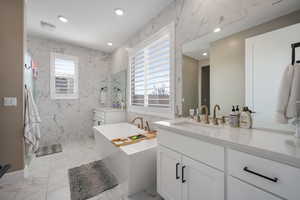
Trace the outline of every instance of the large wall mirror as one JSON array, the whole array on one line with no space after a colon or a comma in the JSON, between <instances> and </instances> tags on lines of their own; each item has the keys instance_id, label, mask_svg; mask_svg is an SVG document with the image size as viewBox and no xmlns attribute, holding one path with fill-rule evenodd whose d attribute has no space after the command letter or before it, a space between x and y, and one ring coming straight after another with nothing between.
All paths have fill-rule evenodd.
<instances>
[{"instance_id":1,"label":"large wall mirror","mask_svg":"<svg viewBox=\"0 0 300 200\"><path fill-rule=\"evenodd\" d=\"M291 57L292 51L291 44L300 42L300 20L296 23L289 23L286 21L276 19L267 23L252 27L246 30L236 32L232 29L223 28L215 31L210 34L186 43L182 47L182 72L183 82L182 87L183 95L182 104L183 116L189 116L189 109L199 108L202 105L207 105L211 114L214 105L219 104L221 108L220 115L228 116L232 109L233 105L241 107L246 106L257 113L253 114L255 128L264 128L291 132L295 130L294 126L290 124L283 125L275 122L275 117L278 100L278 94L283 72L291 62ZM296 60L300 60L300 47L296 51Z\"/></svg>"}]
</instances>

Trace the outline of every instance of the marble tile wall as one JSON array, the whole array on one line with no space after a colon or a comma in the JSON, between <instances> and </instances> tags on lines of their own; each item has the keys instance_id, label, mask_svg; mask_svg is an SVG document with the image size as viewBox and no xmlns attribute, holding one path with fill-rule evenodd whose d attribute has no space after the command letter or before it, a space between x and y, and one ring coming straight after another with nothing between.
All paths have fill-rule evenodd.
<instances>
[{"instance_id":1,"label":"marble tile wall","mask_svg":"<svg viewBox=\"0 0 300 200\"><path fill-rule=\"evenodd\" d=\"M178 106L179 111L181 111L182 105L182 46L185 43L207 35L212 33L215 27L225 27L233 25L238 26L240 30L248 28L251 26L257 25L258 21L263 22L267 22L273 18L268 17L270 12L276 12L276 8L272 7L273 0L264 0L266 1L257 0L176 0L173 2L134 35L121 47L114 52L112 58L112 67L115 72L119 70L120 71L128 67L128 61L124 59L128 54L127 49L133 47L164 27L172 22L175 22L176 42L175 40L176 74L176 86L175 84L176 100L175 104ZM288 14L286 13L281 13L281 15ZM154 121L157 118L152 117ZM134 115L129 113L129 116ZM291 13L293 10L289 10Z\"/></svg>"},{"instance_id":2,"label":"marble tile wall","mask_svg":"<svg viewBox=\"0 0 300 200\"><path fill-rule=\"evenodd\" d=\"M110 73L111 55L98 51L80 47L60 42L29 36L27 46L32 58L38 66L38 77L34 80L36 101L40 114L42 120L41 125L41 144L43 145L69 141L86 137L91 137L93 134L92 123L92 109L96 107L105 106L100 104L99 98L100 94L100 88L108 85L110 81ZM79 98L74 100L54 100L50 98L50 53L53 52L75 56L79 58ZM108 106L110 97L108 97L106 105Z\"/></svg>"}]
</instances>

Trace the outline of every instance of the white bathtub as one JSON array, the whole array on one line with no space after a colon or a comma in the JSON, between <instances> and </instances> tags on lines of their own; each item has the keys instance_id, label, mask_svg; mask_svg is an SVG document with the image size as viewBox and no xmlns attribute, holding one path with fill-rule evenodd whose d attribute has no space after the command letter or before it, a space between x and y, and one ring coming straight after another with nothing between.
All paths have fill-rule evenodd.
<instances>
[{"instance_id":1,"label":"white bathtub","mask_svg":"<svg viewBox=\"0 0 300 200\"><path fill-rule=\"evenodd\" d=\"M97 149L99 153L100 158L102 158L107 166L116 177L121 185L124 186L124 191L127 195L131 195L142 191L151 188L156 188L156 155L157 139L145 140L138 143L125 146L121 147L117 147L112 144L111 141L113 139L126 137L142 133L145 131L139 129L133 125L126 123L119 123L117 124L111 124L99 126L94 127L94 133L96 141Z\"/></svg>"}]
</instances>

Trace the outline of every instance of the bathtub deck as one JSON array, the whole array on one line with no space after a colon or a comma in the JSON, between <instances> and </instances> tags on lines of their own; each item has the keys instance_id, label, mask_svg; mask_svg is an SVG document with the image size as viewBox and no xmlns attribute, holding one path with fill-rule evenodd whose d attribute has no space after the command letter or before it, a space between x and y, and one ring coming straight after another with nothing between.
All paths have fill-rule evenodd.
<instances>
[{"instance_id":1,"label":"bathtub deck","mask_svg":"<svg viewBox=\"0 0 300 200\"><path fill-rule=\"evenodd\" d=\"M96 145L99 153L102 153L101 157L105 158L104 161L108 167L117 178L120 184L127 185L126 191L128 196L132 195L139 192L146 190L150 188L155 188L156 184L156 155L157 139L146 140L133 144L125 146L119 147L114 146L111 142L112 139L123 138L138 134L144 133L144 131L138 128L131 124L127 123L120 123L116 124L112 124L99 126L94 128L94 132L96 141Z\"/></svg>"}]
</instances>

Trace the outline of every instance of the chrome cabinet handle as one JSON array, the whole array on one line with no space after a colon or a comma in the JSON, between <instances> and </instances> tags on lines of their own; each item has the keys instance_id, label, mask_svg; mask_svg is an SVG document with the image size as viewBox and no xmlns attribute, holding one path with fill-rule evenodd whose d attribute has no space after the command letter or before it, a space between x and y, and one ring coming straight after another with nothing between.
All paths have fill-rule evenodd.
<instances>
[{"instance_id":1,"label":"chrome cabinet handle","mask_svg":"<svg viewBox=\"0 0 300 200\"><path fill-rule=\"evenodd\" d=\"M178 174L178 168L180 164L181 163L177 163L176 166L176 180L180 179L180 178Z\"/></svg>"},{"instance_id":2,"label":"chrome cabinet handle","mask_svg":"<svg viewBox=\"0 0 300 200\"><path fill-rule=\"evenodd\" d=\"M184 171L186 167L187 166L183 166L182 169L182 183L185 183L186 181L184 178Z\"/></svg>"},{"instance_id":3,"label":"chrome cabinet handle","mask_svg":"<svg viewBox=\"0 0 300 200\"><path fill-rule=\"evenodd\" d=\"M276 181L277 183L279 179L275 177L273 178L271 178L261 174L248 169L248 167L244 167L244 169L242 169L248 173L253 174L260 177L276 183Z\"/></svg>"}]
</instances>

